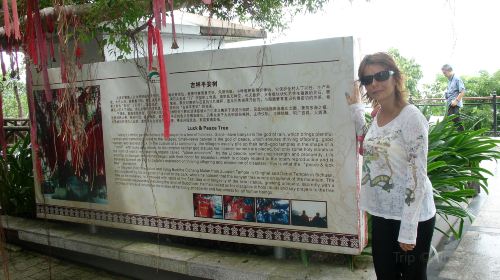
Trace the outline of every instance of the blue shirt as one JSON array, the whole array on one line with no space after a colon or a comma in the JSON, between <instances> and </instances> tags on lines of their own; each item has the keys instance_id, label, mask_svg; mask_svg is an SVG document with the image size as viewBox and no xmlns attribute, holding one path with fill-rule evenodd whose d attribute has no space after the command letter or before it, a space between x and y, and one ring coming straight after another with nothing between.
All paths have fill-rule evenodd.
<instances>
[{"instance_id":1,"label":"blue shirt","mask_svg":"<svg viewBox=\"0 0 500 280\"><path fill-rule=\"evenodd\" d=\"M452 101L456 99L460 93L461 92L465 92L465 87L463 81L458 77L455 74L449 79L447 89L445 93L446 102L448 107L451 105ZM460 100L457 105L459 107L463 107L463 104L461 100Z\"/></svg>"}]
</instances>

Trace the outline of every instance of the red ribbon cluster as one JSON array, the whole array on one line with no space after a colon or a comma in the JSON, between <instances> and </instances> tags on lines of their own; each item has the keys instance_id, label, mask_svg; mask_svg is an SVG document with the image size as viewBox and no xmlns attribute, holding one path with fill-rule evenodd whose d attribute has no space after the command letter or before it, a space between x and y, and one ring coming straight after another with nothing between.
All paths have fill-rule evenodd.
<instances>
[{"instance_id":1,"label":"red ribbon cluster","mask_svg":"<svg viewBox=\"0 0 500 280\"><path fill-rule=\"evenodd\" d=\"M11 0L12 18L12 26L11 23L11 19L9 11L8 0L3 0L2 6L4 14L4 28L5 34L8 39L13 35L15 40L21 40L20 26L18 13L17 8L17 1L15 0Z\"/></svg>"},{"instance_id":2,"label":"red ribbon cluster","mask_svg":"<svg viewBox=\"0 0 500 280\"><path fill-rule=\"evenodd\" d=\"M163 45L160 31L162 26L166 27L166 5L165 0L153 0L153 17L155 21L154 27L151 18L148 22L148 69L150 72L157 69L160 79L160 86L163 115L164 129L164 136L167 140L170 136L170 128L171 116L169 106L169 99L166 67L163 55ZM175 23L173 9L174 11L174 0L167 0L170 7L170 13L172 28L173 40L171 48L176 50L178 46L176 39ZM157 67L153 67L153 60L154 56L153 52L156 44L157 56ZM202 0L202 2L208 5L212 4L212 0Z\"/></svg>"},{"instance_id":3,"label":"red ribbon cluster","mask_svg":"<svg viewBox=\"0 0 500 280\"><path fill-rule=\"evenodd\" d=\"M39 0L34 0L32 1L27 1L27 15L26 36L27 52L34 64L36 66L41 70L44 83L44 90L48 102L52 101L52 96L50 88L50 83L48 73L48 65L45 33L42 28L42 24L39 7Z\"/></svg>"},{"instance_id":4,"label":"red ribbon cluster","mask_svg":"<svg viewBox=\"0 0 500 280\"><path fill-rule=\"evenodd\" d=\"M170 136L170 121L171 117L170 114L169 101L166 66L163 55L163 45L160 32L160 28L153 26L153 25L150 19L148 22L148 62L149 60L148 70L151 71L157 67L153 67L153 46L156 45L157 54L158 72L160 79L160 85L162 108L163 112L164 128L164 136L167 140Z\"/></svg>"}]
</instances>

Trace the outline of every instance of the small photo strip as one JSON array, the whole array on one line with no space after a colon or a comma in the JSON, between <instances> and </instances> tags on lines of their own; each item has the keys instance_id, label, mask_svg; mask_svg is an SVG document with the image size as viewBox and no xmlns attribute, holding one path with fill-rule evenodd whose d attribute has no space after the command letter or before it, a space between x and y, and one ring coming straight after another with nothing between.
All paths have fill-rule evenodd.
<instances>
[{"instance_id":1,"label":"small photo strip","mask_svg":"<svg viewBox=\"0 0 500 280\"><path fill-rule=\"evenodd\" d=\"M263 198L256 198L256 218L258 223L279 224L286 225L290 225L290 201L285 199Z\"/></svg>"},{"instance_id":2,"label":"small photo strip","mask_svg":"<svg viewBox=\"0 0 500 280\"><path fill-rule=\"evenodd\" d=\"M251 197L234 196L224 195L223 199L224 215L224 219L229 220L255 222L255 198Z\"/></svg>"},{"instance_id":3,"label":"small photo strip","mask_svg":"<svg viewBox=\"0 0 500 280\"><path fill-rule=\"evenodd\" d=\"M197 217L209 218L218 219L223 219L222 204L222 195L206 194L200 194L194 193L193 196L194 216Z\"/></svg>"},{"instance_id":4,"label":"small photo strip","mask_svg":"<svg viewBox=\"0 0 500 280\"><path fill-rule=\"evenodd\" d=\"M299 226L309 227L326 228L328 227L327 222L327 203L323 201L312 201L296 200L292 200L292 212L291 221L292 225Z\"/></svg>"}]
</instances>

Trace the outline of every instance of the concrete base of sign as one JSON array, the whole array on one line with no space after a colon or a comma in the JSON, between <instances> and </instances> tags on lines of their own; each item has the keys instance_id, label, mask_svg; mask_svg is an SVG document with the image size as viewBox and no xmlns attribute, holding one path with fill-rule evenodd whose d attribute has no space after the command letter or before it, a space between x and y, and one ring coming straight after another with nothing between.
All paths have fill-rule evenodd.
<instances>
[{"instance_id":1,"label":"concrete base of sign","mask_svg":"<svg viewBox=\"0 0 500 280\"><path fill-rule=\"evenodd\" d=\"M155 273L163 273L167 271L182 275L207 279L329 279L333 276L343 279L376 279L371 263L371 258L361 257L355 261L356 267L352 272L347 264L339 265L312 262L306 267L298 260L278 260L271 256L262 256L250 255L244 252L238 253L192 248L184 246L168 245L158 245L151 234L147 234L127 231L126 234L116 234L116 229L109 233L105 228L101 228L94 234L89 233L87 225L53 221L35 220L3 216L4 227L10 231L12 236L16 234L19 242L50 246L54 255L64 250L88 255L74 261L88 261L96 257L100 260L96 265L105 265L103 258L115 261L114 265L107 265L101 268L141 279L151 279ZM127 268L133 265L151 269L149 274L144 272L139 275L131 275Z\"/></svg>"},{"instance_id":2,"label":"concrete base of sign","mask_svg":"<svg viewBox=\"0 0 500 280\"><path fill-rule=\"evenodd\" d=\"M307 267L299 260L278 260L271 256L262 256L250 255L244 252L238 253L180 246L173 244L157 244L166 242L162 236L162 242L158 242L155 235L128 231L119 231L100 227L96 234L89 233L88 225L69 223L39 219L25 219L7 216L3 216L3 225L18 242L48 248L53 256L85 263L90 265L97 266L106 270L140 279L148 279L164 277L170 273L178 276L170 279L194 279L198 277L202 279L333 279L376 279L371 257L367 256L356 256L353 270L346 264L335 264L320 262L311 262ZM437 245L443 237L437 230L436 235L433 244Z\"/></svg>"}]
</instances>

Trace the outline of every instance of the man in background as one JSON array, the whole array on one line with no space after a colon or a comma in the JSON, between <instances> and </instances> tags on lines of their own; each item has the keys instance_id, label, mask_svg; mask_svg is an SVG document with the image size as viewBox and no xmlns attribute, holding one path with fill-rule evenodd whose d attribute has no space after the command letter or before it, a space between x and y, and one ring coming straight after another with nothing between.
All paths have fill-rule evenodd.
<instances>
[{"instance_id":1,"label":"man in background","mask_svg":"<svg viewBox=\"0 0 500 280\"><path fill-rule=\"evenodd\" d=\"M453 68L448 64L444 64L441 70L443 74L448 80L448 85L445 94L447 105L447 116L452 115L456 116L453 120L457 126L457 131L463 131L464 129L463 125L461 124L461 120L459 114L460 108L463 107L462 99L465 93L465 87L463 81L453 72Z\"/></svg>"},{"instance_id":2,"label":"man in background","mask_svg":"<svg viewBox=\"0 0 500 280\"><path fill-rule=\"evenodd\" d=\"M445 94L447 105L447 116L452 115L457 116L452 120L456 123L457 131L463 131L464 129L463 125L461 124L461 120L459 115L459 111L461 107L463 107L462 99L465 93L465 87L463 82L458 76L454 74L453 69L449 64L445 64L442 68L443 75L447 77L448 81L448 85ZM474 189L476 192L476 196L480 191L480 185L476 182L468 182L468 188Z\"/></svg>"}]
</instances>

